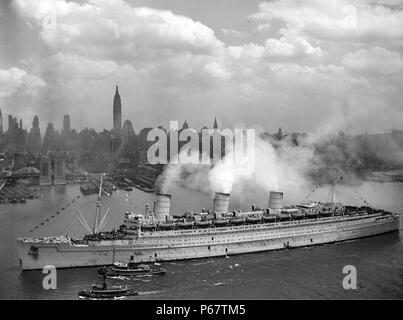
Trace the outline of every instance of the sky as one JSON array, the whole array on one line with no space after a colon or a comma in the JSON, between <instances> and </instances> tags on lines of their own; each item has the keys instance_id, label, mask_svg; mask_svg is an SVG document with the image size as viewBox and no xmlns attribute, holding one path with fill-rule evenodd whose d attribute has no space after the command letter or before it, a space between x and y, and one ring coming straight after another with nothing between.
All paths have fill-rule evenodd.
<instances>
[{"instance_id":1,"label":"sky","mask_svg":"<svg viewBox=\"0 0 403 320\"><path fill-rule=\"evenodd\" d=\"M195 129L212 125L216 116L223 127L258 127L273 133L280 127L287 132L311 132L326 128L354 133L381 132L392 128L403 129L403 0L342 0L334 1L312 0L275 0L264 2L253 0L207 0L201 1L179 0L76 0L1 0L0 5L0 107L6 129L8 113L20 118L29 130L34 114L39 115L42 131L50 120L61 130L63 114L70 114L72 128L80 129L88 127L98 130L112 128L112 104L115 85L119 85L122 102L122 118L132 120L136 133L143 127L169 126L169 120L186 121Z\"/></svg>"}]
</instances>

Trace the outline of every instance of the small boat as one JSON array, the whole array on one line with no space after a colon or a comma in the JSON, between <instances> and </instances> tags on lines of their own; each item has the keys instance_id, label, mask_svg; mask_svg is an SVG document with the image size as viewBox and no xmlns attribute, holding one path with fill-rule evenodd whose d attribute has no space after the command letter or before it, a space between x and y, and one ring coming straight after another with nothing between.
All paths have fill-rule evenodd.
<instances>
[{"instance_id":1,"label":"small boat","mask_svg":"<svg viewBox=\"0 0 403 320\"><path fill-rule=\"evenodd\" d=\"M93 284L91 289L85 290L81 290L78 294L79 298L90 299L118 299L127 296L133 295L137 295L139 293L132 289L128 289L127 285L123 286L119 285L108 286L106 282L106 275L104 275L102 284Z\"/></svg>"},{"instance_id":2,"label":"small boat","mask_svg":"<svg viewBox=\"0 0 403 320\"><path fill-rule=\"evenodd\" d=\"M276 217L273 215L264 215L262 218L264 222L274 222Z\"/></svg>"},{"instance_id":3,"label":"small boat","mask_svg":"<svg viewBox=\"0 0 403 320\"><path fill-rule=\"evenodd\" d=\"M246 220L246 222L251 223L256 223L260 221L261 221L262 217L256 217L250 216L252 217L247 217Z\"/></svg>"},{"instance_id":4,"label":"small boat","mask_svg":"<svg viewBox=\"0 0 403 320\"><path fill-rule=\"evenodd\" d=\"M212 222L210 221L212 220L202 220L200 221L196 221L195 223L196 227L206 227L210 226Z\"/></svg>"},{"instance_id":5,"label":"small boat","mask_svg":"<svg viewBox=\"0 0 403 320\"><path fill-rule=\"evenodd\" d=\"M131 262L127 263L119 262L114 262L111 267L102 267L98 268L98 274L105 275L109 277L122 276L130 276L132 277L148 275L164 274L167 271L163 268L150 268L150 266L145 264L136 265L135 263Z\"/></svg>"}]
</instances>

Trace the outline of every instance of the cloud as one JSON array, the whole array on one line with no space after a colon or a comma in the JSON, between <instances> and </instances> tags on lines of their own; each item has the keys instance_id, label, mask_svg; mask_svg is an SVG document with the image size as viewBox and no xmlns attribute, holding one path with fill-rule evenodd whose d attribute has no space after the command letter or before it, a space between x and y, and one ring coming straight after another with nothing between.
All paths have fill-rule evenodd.
<instances>
[{"instance_id":1,"label":"cloud","mask_svg":"<svg viewBox=\"0 0 403 320\"><path fill-rule=\"evenodd\" d=\"M6 98L10 97L14 95L27 95L32 96L37 95L39 90L45 86L44 81L40 78L34 75L28 73L24 70L16 67L13 67L8 69L0 69L0 98Z\"/></svg>"},{"instance_id":2,"label":"cloud","mask_svg":"<svg viewBox=\"0 0 403 320\"><path fill-rule=\"evenodd\" d=\"M259 10L250 17L264 24L279 20L285 23L287 29L308 35L313 38L323 39L328 40L332 39L355 40L360 39L375 40L383 40L400 39L403 35L403 13L402 9L393 9L386 6L384 1L377 1L379 2L359 0L342 0L335 2L331 1L309 0L298 2L291 0L275 0L270 2L262 2L259 6Z\"/></svg>"},{"instance_id":3,"label":"cloud","mask_svg":"<svg viewBox=\"0 0 403 320\"><path fill-rule=\"evenodd\" d=\"M222 30L221 28L221 32L225 35L228 36L241 37L245 34L244 33L238 30L232 29L227 29L223 28Z\"/></svg>"},{"instance_id":4,"label":"cloud","mask_svg":"<svg viewBox=\"0 0 403 320\"><path fill-rule=\"evenodd\" d=\"M278 32L284 36L279 39L267 39L265 43L265 54L270 55L296 56L301 55L321 57L322 51L320 47L313 47L308 41L308 40L294 32L286 29L282 29Z\"/></svg>"},{"instance_id":5,"label":"cloud","mask_svg":"<svg viewBox=\"0 0 403 320\"><path fill-rule=\"evenodd\" d=\"M397 74L402 72L403 68L403 61L399 53L390 51L384 48L380 47L374 47L369 50L361 49L354 52L346 54L343 59L342 64L347 68L353 71L358 72L368 72L376 74L386 75Z\"/></svg>"},{"instance_id":6,"label":"cloud","mask_svg":"<svg viewBox=\"0 0 403 320\"><path fill-rule=\"evenodd\" d=\"M58 53L50 57L45 61L43 63L44 68L56 74L63 74L66 79L75 78L73 79L87 80L102 79L110 76L119 69L119 65L115 61L109 60L98 60L90 59L74 54L58 52Z\"/></svg>"},{"instance_id":7,"label":"cloud","mask_svg":"<svg viewBox=\"0 0 403 320\"><path fill-rule=\"evenodd\" d=\"M134 8L124 1L118 0L111 1L97 0L91 0L87 3L80 4L63 0L39 0L34 2L25 0L16 0L16 5L20 14L40 28L41 37L46 44L56 50L62 50L66 52L73 52L84 56L125 61L132 61L140 59L154 59L155 55L163 56L172 52L190 52L196 54L209 54L221 48L222 44L215 36L214 31L201 23L184 16L174 14L169 11L157 10L144 7Z\"/></svg>"},{"instance_id":8,"label":"cloud","mask_svg":"<svg viewBox=\"0 0 403 320\"><path fill-rule=\"evenodd\" d=\"M212 62L205 65L204 70L208 73L217 78L220 78L225 80L230 78L231 75L230 74L225 68L222 64L216 62Z\"/></svg>"},{"instance_id":9,"label":"cloud","mask_svg":"<svg viewBox=\"0 0 403 320\"><path fill-rule=\"evenodd\" d=\"M287 58L291 57L296 58L307 57L320 58L323 53L322 49L319 47L315 47L304 37L291 30L285 29L280 29L279 34L283 36L279 39L273 38L268 38L265 42L263 46L255 43L250 43L237 46L232 46L228 47L228 51L229 55L235 58L245 57L246 58L270 58L274 57L279 58Z\"/></svg>"}]
</instances>

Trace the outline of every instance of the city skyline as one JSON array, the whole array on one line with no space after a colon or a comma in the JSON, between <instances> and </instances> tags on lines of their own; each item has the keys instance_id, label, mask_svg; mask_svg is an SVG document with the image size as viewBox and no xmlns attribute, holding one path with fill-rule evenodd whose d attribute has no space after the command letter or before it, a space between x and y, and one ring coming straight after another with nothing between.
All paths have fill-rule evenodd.
<instances>
[{"instance_id":1,"label":"city skyline","mask_svg":"<svg viewBox=\"0 0 403 320\"><path fill-rule=\"evenodd\" d=\"M115 87L115 92L112 105L112 115L111 128L101 128L98 132L105 130L116 133L119 135L129 126L131 131L133 128L133 122L129 119L125 119L122 127L122 107L121 98L119 93L118 84ZM4 129L1 107L0 109L0 134L13 128L16 126L21 129L24 129L22 118L19 119L12 114L8 114L8 123L7 130ZM58 130L56 125L55 130L63 134L69 133L72 130L80 131L80 129L71 128L70 115L66 113L63 117L60 130ZM37 130L45 132L50 123L53 127L56 121L51 121L42 123L42 129L41 127L38 115L34 115L31 129ZM214 122L212 126L213 129L217 129L220 127L217 120L217 117L214 117ZM183 122L183 128L190 128L186 118ZM147 126L142 128L138 128L138 131L152 127ZM81 129L95 129L87 126ZM160 124L154 128L160 128L164 126ZM173 119L165 121L169 124L169 121L178 121ZM209 127L205 125L199 129L205 128ZM29 126L26 126L25 130L28 130Z\"/></svg>"},{"instance_id":2,"label":"city skyline","mask_svg":"<svg viewBox=\"0 0 403 320\"><path fill-rule=\"evenodd\" d=\"M4 122L2 116L2 112L0 107L0 127L2 131L0 129L0 134L3 134L9 130L10 126L10 119L19 128L29 131L30 129L39 128L39 131L44 133L50 123L56 129L54 130L62 134L65 132L66 120L68 124L68 128L67 132L73 130L77 132L88 129L89 130L94 130L99 133L105 130L112 133L114 130L114 122L112 117L110 128L101 128L97 130L96 128L86 126L80 129L75 127L71 127L70 116L67 114L62 116L59 120L47 122L40 122L38 115L34 115L31 127L26 125L21 127L20 125L23 124L22 119L18 119L17 117L13 117L13 114L8 114L8 125L4 127ZM224 128L217 124L217 117L214 117L213 123L211 127L204 125L199 128L192 127L189 123L188 119L184 119L182 122L177 120L168 120L163 123L167 126L165 128L163 124L156 125L155 128L159 128L168 129L170 121L177 121L182 125L182 129L189 129L200 130L204 128L211 128L213 129ZM137 134L143 129L153 128L149 126L142 127L138 127L136 132L133 121L129 119L125 119L121 129L124 130L125 124L129 124L134 129L134 133ZM403 131L402 128L385 128L383 130L372 132L370 134L379 134L396 131ZM277 128L270 132L278 134L280 132L282 132L284 127L278 126ZM369 134L366 130L365 132L352 132L353 135ZM290 128L285 130L286 133L298 133ZM262 130L261 133L268 133L269 131L264 128L258 128ZM54 124L60 122L60 127ZM300 133L305 133L307 132L301 131ZM339 132L343 132L343 130L339 130Z\"/></svg>"},{"instance_id":3,"label":"city skyline","mask_svg":"<svg viewBox=\"0 0 403 320\"><path fill-rule=\"evenodd\" d=\"M125 97L122 119L130 119L138 128L155 127L166 121L174 119L191 121L192 127L199 128L216 116L227 126L240 124L246 127L259 126L273 132L280 126L295 131L311 132L326 127L354 132L381 132L386 128L401 128L402 73L403 67L401 39L402 35L403 7L400 1L367 0L339 1L335 4L325 4L316 0L309 0L298 3L290 1L231 1L194 3L178 0L127 1L119 0L113 2L91 1L40 0L33 2L23 0L1 1L0 105L4 114L12 114L29 124L35 114L40 114L43 122L60 123L60 114L69 113L78 130L87 127L99 130L110 126L110 99L114 85L118 83L121 95ZM217 14L210 15L213 5Z\"/></svg>"}]
</instances>

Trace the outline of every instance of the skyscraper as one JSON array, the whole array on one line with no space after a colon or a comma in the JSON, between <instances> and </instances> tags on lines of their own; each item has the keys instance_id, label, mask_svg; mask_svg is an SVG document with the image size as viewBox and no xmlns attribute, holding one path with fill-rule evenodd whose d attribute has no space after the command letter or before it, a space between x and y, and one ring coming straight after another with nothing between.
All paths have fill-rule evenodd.
<instances>
[{"instance_id":1,"label":"skyscraper","mask_svg":"<svg viewBox=\"0 0 403 320\"><path fill-rule=\"evenodd\" d=\"M8 132L10 133L14 132L17 128L18 130L18 125L17 118L12 116L13 115L9 115L8 120Z\"/></svg>"},{"instance_id":2,"label":"skyscraper","mask_svg":"<svg viewBox=\"0 0 403 320\"><path fill-rule=\"evenodd\" d=\"M118 86L116 86L116 91L114 96L113 107L113 129L115 133L115 134L120 135L122 126L121 106L121 100L118 89Z\"/></svg>"},{"instance_id":3,"label":"skyscraper","mask_svg":"<svg viewBox=\"0 0 403 320\"><path fill-rule=\"evenodd\" d=\"M64 115L63 122L63 129L62 133L65 135L68 135L70 132L70 116L68 115Z\"/></svg>"},{"instance_id":4,"label":"skyscraper","mask_svg":"<svg viewBox=\"0 0 403 320\"><path fill-rule=\"evenodd\" d=\"M215 116L214 122L213 129L218 129L218 125L216 117Z\"/></svg>"},{"instance_id":5,"label":"skyscraper","mask_svg":"<svg viewBox=\"0 0 403 320\"><path fill-rule=\"evenodd\" d=\"M123 146L125 146L129 143L130 139L130 138L134 136L134 131L132 122L130 120L126 120L123 125L122 134L122 142Z\"/></svg>"},{"instance_id":6,"label":"skyscraper","mask_svg":"<svg viewBox=\"0 0 403 320\"><path fill-rule=\"evenodd\" d=\"M39 124L39 119L37 115L35 115L33 119L32 125L32 129L35 131L39 132L40 131Z\"/></svg>"},{"instance_id":7,"label":"skyscraper","mask_svg":"<svg viewBox=\"0 0 403 320\"><path fill-rule=\"evenodd\" d=\"M37 115L35 115L33 119L32 126L32 127L28 135L28 147L30 151L35 152L40 152L41 142L41 136L39 124L39 119Z\"/></svg>"}]
</instances>

